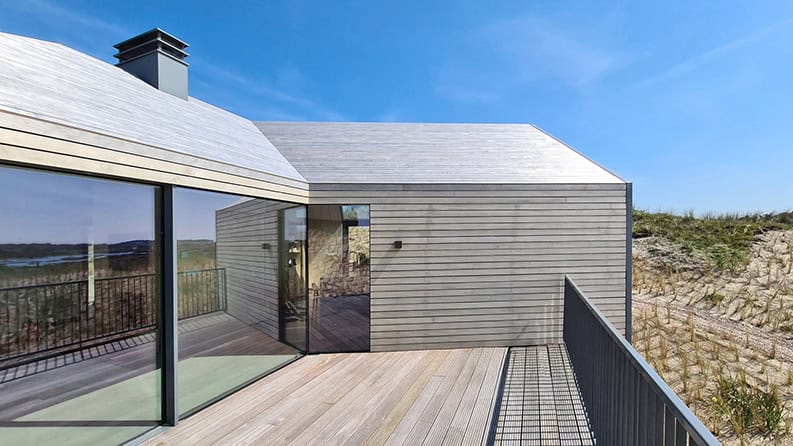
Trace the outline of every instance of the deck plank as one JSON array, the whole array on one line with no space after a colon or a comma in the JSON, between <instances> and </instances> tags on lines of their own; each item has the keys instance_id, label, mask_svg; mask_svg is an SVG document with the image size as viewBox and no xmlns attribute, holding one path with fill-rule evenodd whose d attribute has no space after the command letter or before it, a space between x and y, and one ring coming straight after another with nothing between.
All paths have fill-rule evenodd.
<instances>
[{"instance_id":1,"label":"deck plank","mask_svg":"<svg viewBox=\"0 0 793 446\"><path fill-rule=\"evenodd\" d=\"M296 440L295 444L315 444L330 445L343 444L359 421L363 417L381 403L382 397L388 394L394 385L398 385L405 376L409 376L414 370L419 369L418 364L424 362L427 353L420 355L403 355L395 363L381 369L377 374L376 379L366 386L360 385L356 387L355 392L351 392L343 399L338 401L332 410L328 412L325 426L315 434L308 429Z\"/></svg>"},{"instance_id":2,"label":"deck plank","mask_svg":"<svg viewBox=\"0 0 793 446\"><path fill-rule=\"evenodd\" d=\"M446 434L443 440L443 445L456 446L461 444L470 420L474 412L474 408L485 380L486 375L495 352L489 351L482 355L467 386L460 400L459 405L455 410L452 418L448 426Z\"/></svg>"},{"instance_id":3,"label":"deck plank","mask_svg":"<svg viewBox=\"0 0 793 446\"><path fill-rule=\"evenodd\" d=\"M461 386L469 380L478 359L478 350L468 350L466 355L462 359L462 366L450 371L445 377L443 384L434 395L429 403L422 413L417 423L413 427L410 433L402 444L425 444L437 420L438 429L445 428L442 424L445 420L439 419L444 411L444 405L451 405Z\"/></svg>"},{"instance_id":4,"label":"deck plank","mask_svg":"<svg viewBox=\"0 0 793 446\"><path fill-rule=\"evenodd\" d=\"M472 411L472 413L461 444L472 446L482 444L486 441L486 436L489 429L491 420L496 410L497 394L506 354L506 350L493 352L497 360L492 360L488 365L487 371Z\"/></svg>"},{"instance_id":5,"label":"deck plank","mask_svg":"<svg viewBox=\"0 0 793 446\"><path fill-rule=\"evenodd\" d=\"M442 444L445 437L449 432L450 428L459 408L461 408L463 398L468 387L475 376L482 361L483 353L472 359L472 362L468 368L464 370L455 382L453 387L444 401L424 440L423 444L432 445ZM463 415L470 417L470 412Z\"/></svg>"},{"instance_id":6,"label":"deck plank","mask_svg":"<svg viewBox=\"0 0 793 446\"><path fill-rule=\"evenodd\" d=\"M342 375L337 375L332 381L335 388L322 399L319 410L311 410L311 399L320 398L313 393L309 393L306 399L301 400L298 404L306 409L288 425L268 436L267 441L276 444L309 444L313 440L319 438L326 440L328 436L328 427L337 422L347 412L358 408L349 402L368 390L376 391L379 382L387 375L388 371L399 363L401 355L382 355L377 362L367 366L350 369ZM314 392L321 393L321 387Z\"/></svg>"},{"instance_id":7,"label":"deck plank","mask_svg":"<svg viewBox=\"0 0 793 446\"><path fill-rule=\"evenodd\" d=\"M467 420L466 428L475 420L480 424L475 430L485 431L490 418L472 415L479 399L473 399L471 394L487 393L488 404L496 389L487 384L492 369L500 369L501 364L491 364L503 360L506 350L502 348L309 355L183 421L178 426L144 442L148 445L272 444L382 444L386 442L401 444L411 433L422 441L431 430L442 441L454 420ZM416 432L413 428L417 419L429 424ZM438 414L442 424L432 430ZM471 412L458 415L458 409Z\"/></svg>"},{"instance_id":8,"label":"deck plank","mask_svg":"<svg viewBox=\"0 0 793 446\"><path fill-rule=\"evenodd\" d=\"M420 375L414 380L406 391L402 392L400 388L393 390L391 394L399 399L393 405L389 399L359 425L358 430L351 435L345 444L352 445L366 444L371 445L383 445L392 434L410 408L415 405L422 392L429 393L428 399L434 389L429 383L438 369L448 356L450 351L432 351L432 361L422 370ZM382 412L387 414L381 417Z\"/></svg>"}]
</instances>

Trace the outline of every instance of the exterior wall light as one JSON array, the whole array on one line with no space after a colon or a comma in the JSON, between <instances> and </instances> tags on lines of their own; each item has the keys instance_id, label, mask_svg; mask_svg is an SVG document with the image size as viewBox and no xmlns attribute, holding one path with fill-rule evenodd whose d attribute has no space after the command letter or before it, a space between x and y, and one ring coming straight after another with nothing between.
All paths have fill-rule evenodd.
<instances>
[{"instance_id":1,"label":"exterior wall light","mask_svg":"<svg viewBox=\"0 0 793 446\"><path fill-rule=\"evenodd\" d=\"M402 241L400 240L398 240L393 242L393 247L397 249L401 249L402 247Z\"/></svg>"}]
</instances>

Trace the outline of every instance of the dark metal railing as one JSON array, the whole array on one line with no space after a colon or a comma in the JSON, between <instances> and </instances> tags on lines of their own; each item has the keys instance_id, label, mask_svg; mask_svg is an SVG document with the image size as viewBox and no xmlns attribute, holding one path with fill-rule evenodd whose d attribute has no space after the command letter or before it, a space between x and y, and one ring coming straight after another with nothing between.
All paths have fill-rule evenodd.
<instances>
[{"instance_id":1,"label":"dark metal railing","mask_svg":"<svg viewBox=\"0 0 793 446\"><path fill-rule=\"evenodd\" d=\"M565 277L564 290L564 323L563 336L587 411L590 424L598 445L717 445L721 444L652 368L602 314L591 303L569 277Z\"/></svg>"},{"instance_id":2,"label":"dark metal railing","mask_svg":"<svg viewBox=\"0 0 793 446\"><path fill-rule=\"evenodd\" d=\"M202 270L178 272L177 283L178 295L177 299L178 309L178 319L181 320L214 312L227 309L226 292L226 282L225 269L208 269Z\"/></svg>"},{"instance_id":3,"label":"dark metal railing","mask_svg":"<svg viewBox=\"0 0 793 446\"><path fill-rule=\"evenodd\" d=\"M0 289L0 368L17 365L46 358L53 355L90 347L109 341L149 332L157 326L157 274L142 274L115 278L95 279L93 299L89 299L89 281L85 280L6 288ZM226 309L225 269L220 269L179 272L179 318L184 319Z\"/></svg>"}]
</instances>

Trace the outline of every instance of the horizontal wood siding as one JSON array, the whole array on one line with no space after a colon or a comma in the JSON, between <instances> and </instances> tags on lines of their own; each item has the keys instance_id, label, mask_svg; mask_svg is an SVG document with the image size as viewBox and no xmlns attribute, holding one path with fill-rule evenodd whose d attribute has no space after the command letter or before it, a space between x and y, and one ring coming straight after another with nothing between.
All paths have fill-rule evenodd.
<instances>
[{"instance_id":1,"label":"horizontal wood siding","mask_svg":"<svg viewBox=\"0 0 793 446\"><path fill-rule=\"evenodd\" d=\"M278 244L279 240L278 221L278 210L294 206L290 204L265 200L252 200L216 211L217 260L218 268L226 269L228 313L236 318L261 330L275 339L279 339L279 329ZM264 243L270 244L269 250L261 248Z\"/></svg>"},{"instance_id":2,"label":"horizontal wood siding","mask_svg":"<svg viewBox=\"0 0 793 446\"><path fill-rule=\"evenodd\" d=\"M310 204L371 204L371 347L373 351L409 349L523 345L560 342L562 334L562 278L568 273L619 329L625 330L626 217L626 189L624 184L450 185L311 185ZM401 249L393 249L395 239L404 242Z\"/></svg>"},{"instance_id":3,"label":"horizontal wood siding","mask_svg":"<svg viewBox=\"0 0 793 446\"><path fill-rule=\"evenodd\" d=\"M110 136L18 115L0 110L0 162L119 178L211 190L254 197L305 203L308 199L308 185L303 181L245 168Z\"/></svg>"}]
</instances>

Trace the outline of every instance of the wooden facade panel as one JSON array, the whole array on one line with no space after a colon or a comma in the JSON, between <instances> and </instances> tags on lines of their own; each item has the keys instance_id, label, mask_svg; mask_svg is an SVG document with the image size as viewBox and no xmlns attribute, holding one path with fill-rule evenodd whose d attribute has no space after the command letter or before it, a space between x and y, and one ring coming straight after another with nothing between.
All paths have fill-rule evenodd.
<instances>
[{"instance_id":1,"label":"wooden facade panel","mask_svg":"<svg viewBox=\"0 0 793 446\"><path fill-rule=\"evenodd\" d=\"M371 228L371 343L373 350L521 345L557 342L561 339L563 275L568 273L620 330L625 327L626 221L626 185L506 185L503 189L491 184L483 191L464 184L461 191L450 185L412 185L407 189L398 186L354 185L321 186L321 194L311 185L310 204L369 204ZM402 249L392 248L395 240L402 240Z\"/></svg>"},{"instance_id":2,"label":"wooden facade panel","mask_svg":"<svg viewBox=\"0 0 793 446\"><path fill-rule=\"evenodd\" d=\"M503 210L526 211L540 210L547 211L578 211L583 213L594 211L601 213L616 210L625 210L625 203L585 203L569 203L565 202L553 203L526 203L519 199L497 201L490 199L474 204L468 203L467 209L484 211L491 210ZM405 199L400 203L395 203L372 205L373 209L377 211L389 210L394 212L399 210L428 211L451 211L460 212L460 207L456 206L451 198L445 202L439 200L437 203L417 203L413 200ZM335 198L328 197L312 200L312 204L332 204L347 198L343 197ZM534 214L540 216L545 212ZM397 192L388 192L392 195Z\"/></svg>"},{"instance_id":3,"label":"wooden facade panel","mask_svg":"<svg viewBox=\"0 0 793 446\"><path fill-rule=\"evenodd\" d=\"M541 189L535 188L530 185L526 185L519 189L515 188L508 189L500 188L472 188L464 190L427 190L428 188L420 190L399 190L400 195L416 198L415 202L420 202L422 198L445 198L450 196L458 198L502 198L507 197L530 198L538 198L544 200L555 199L562 202L574 197L589 197L596 201L603 197L615 197L624 198L624 191L618 188L596 189L555 189L545 188ZM318 199L325 198L366 199L370 197L370 192L366 190L343 190L329 191L312 188L311 196Z\"/></svg>"},{"instance_id":4,"label":"wooden facade panel","mask_svg":"<svg viewBox=\"0 0 793 446\"><path fill-rule=\"evenodd\" d=\"M508 191L570 191L574 194L583 191L599 190L606 191L625 191L625 184L621 182L611 182L601 183L597 182L583 183L546 183L526 181L520 182L506 182L502 181L491 183L483 182L423 183L418 182L410 183L395 183L385 184L381 182L375 183L369 183L359 182L355 183L331 182L323 182L311 181L310 191L335 191L334 198L359 191L369 192L376 190L383 192L390 192L427 191L426 190L459 192L464 191L481 191L485 190Z\"/></svg>"},{"instance_id":5,"label":"wooden facade panel","mask_svg":"<svg viewBox=\"0 0 793 446\"><path fill-rule=\"evenodd\" d=\"M125 140L5 112L0 109L0 159L6 162L50 169L60 169L81 173L115 177L132 180L169 184L243 195L304 203L308 195L308 185L304 181L283 177L171 151ZM56 138L50 135L63 135Z\"/></svg>"},{"instance_id":6,"label":"wooden facade panel","mask_svg":"<svg viewBox=\"0 0 793 446\"><path fill-rule=\"evenodd\" d=\"M489 347L502 346L506 344L519 345L532 345L555 344L559 343L559 337L554 334L562 330L561 325L553 325L549 323L521 331L517 333L493 334L477 333L448 336L427 336L372 339L371 347L373 351L415 350L420 349L463 348Z\"/></svg>"}]
</instances>

